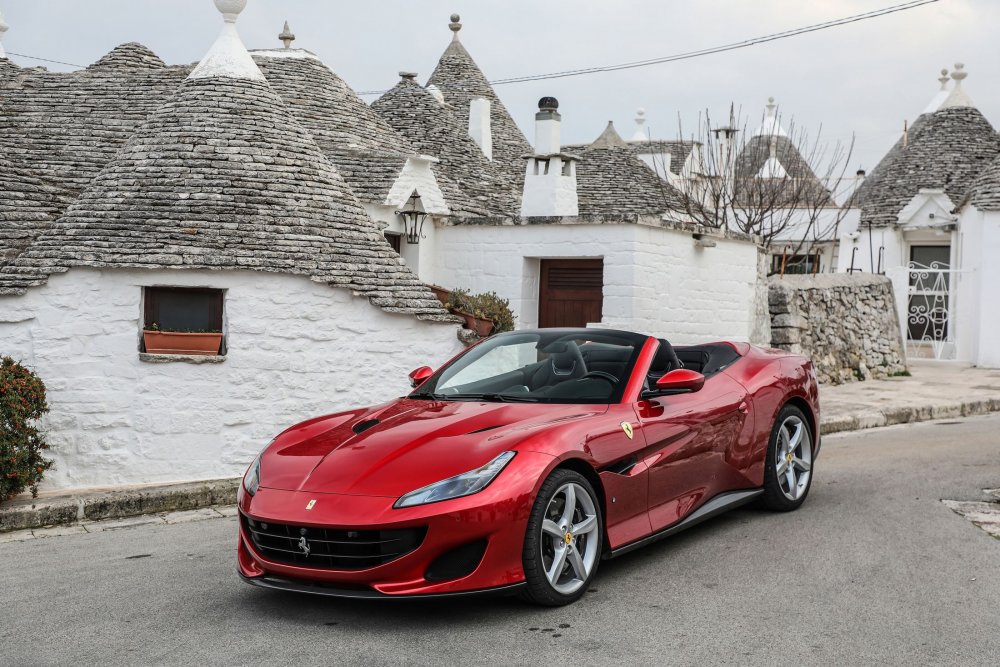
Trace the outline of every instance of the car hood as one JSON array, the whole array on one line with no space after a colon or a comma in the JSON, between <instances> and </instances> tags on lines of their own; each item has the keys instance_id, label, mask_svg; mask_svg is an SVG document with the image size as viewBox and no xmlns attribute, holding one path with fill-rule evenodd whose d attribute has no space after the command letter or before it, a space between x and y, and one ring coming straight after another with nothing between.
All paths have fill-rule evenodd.
<instances>
[{"instance_id":1,"label":"car hood","mask_svg":"<svg viewBox=\"0 0 1000 667\"><path fill-rule=\"evenodd\" d=\"M529 447L531 438L567 423L589 418L606 412L606 405L555 405L551 404L416 400L404 398L379 407L329 415L298 424L279 435L261 458L261 487L324 493L397 497L426 485L483 466L503 451Z\"/></svg>"}]
</instances>

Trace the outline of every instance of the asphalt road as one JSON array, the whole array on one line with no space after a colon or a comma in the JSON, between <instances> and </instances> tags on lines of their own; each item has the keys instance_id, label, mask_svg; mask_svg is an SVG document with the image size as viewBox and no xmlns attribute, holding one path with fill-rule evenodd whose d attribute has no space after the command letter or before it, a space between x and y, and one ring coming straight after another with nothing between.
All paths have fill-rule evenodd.
<instances>
[{"instance_id":1,"label":"asphalt road","mask_svg":"<svg viewBox=\"0 0 1000 667\"><path fill-rule=\"evenodd\" d=\"M428 602L341 601L267 591L241 584L234 567L235 520L217 519L178 525L159 525L0 544L0 664L144 665L149 664L678 664L927 664L1000 665L1000 542L944 507L938 499L981 500L981 489L1000 487L1000 415L831 436L825 440L810 498L799 511L781 516L751 509L737 511L645 549L603 564L591 591L577 604L561 609L536 609L512 599L469 599Z\"/></svg>"}]
</instances>

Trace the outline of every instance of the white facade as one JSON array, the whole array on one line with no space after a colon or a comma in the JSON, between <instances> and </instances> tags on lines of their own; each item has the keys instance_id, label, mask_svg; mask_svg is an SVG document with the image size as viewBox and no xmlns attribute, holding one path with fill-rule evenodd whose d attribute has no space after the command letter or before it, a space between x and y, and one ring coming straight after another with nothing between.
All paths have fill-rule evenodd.
<instances>
[{"instance_id":1,"label":"white facade","mask_svg":"<svg viewBox=\"0 0 1000 667\"><path fill-rule=\"evenodd\" d=\"M863 225L841 237L837 271L848 272L854 257L853 269L865 272L880 271L891 277L893 284L903 337L910 340L909 355L970 363L983 367L1000 368L1000 312L995 303L1000 284L1000 268L995 261L1000 251L1000 214L966 206L956 216L954 203L940 189L923 189L900 211L896 226L868 230ZM937 305L935 318L947 322L947 335L938 340L919 340L908 329L912 321L917 332L922 330L922 307ZM933 266L916 260L911 264L914 248L926 250L938 247L942 260Z\"/></svg>"},{"instance_id":2,"label":"white facade","mask_svg":"<svg viewBox=\"0 0 1000 667\"><path fill-rule=\"evenodd\" d=\"M465 288L474 292L493 291L510 300L519 328L537 327L541 260L563 258L602 258L604 263L603 316L600 324L666 337L674 343L687 344L725 339L744 340L759 338L761 294L758 290L757 245L747 240L718 237L715 247L697 246L690 231L643 224L587 224L568 219L565 223L442 225L436 231L434 282L450 288Z\"/></svg>"},{"instance_id":3,"label":"white facade","mask_svg":"<svg viewBox=\"0 0 1000 667\"><path fill-rule=\"evenodd\" d=\"M421 365L438 366L460 349L454 324L434 323L385 312L347 290L313 282L304 277L254 272L93 270L75 268L20 296L0 296L0 352L28 364L46 382L51 412L43 422L56 466L46 474L45 489L210 479L239 476L260 449L281 430L301 420L344 409L379 403L408 392L408 372ZM139 360L142 286L193 286L225 289L224 327L228 350L221 363L149 362Z\"/></svg>"}]
</instances>

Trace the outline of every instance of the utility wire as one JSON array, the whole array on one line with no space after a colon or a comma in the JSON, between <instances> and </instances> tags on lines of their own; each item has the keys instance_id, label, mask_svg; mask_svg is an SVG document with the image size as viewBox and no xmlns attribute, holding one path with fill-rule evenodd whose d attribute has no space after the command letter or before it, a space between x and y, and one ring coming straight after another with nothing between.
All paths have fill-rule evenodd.
<instances>
[{"instance_id":1,"label":"utility wire","mask_svg":"<svg viewBox=\"0 0 1000 667\"><path fill-rule=\"evenodd\" d=\"M7 53L11 55L34 60L70 66L85 70L85 66L80 65L57 60L55 60L38 57L8 51Z\"/></svg>"},{"instance_id":2,"label":"utility wire","mask_svg":"<svg viewBox=\"0 0 1000 667\"><path fill-rule=\"evenodd\" d=\"M912 9L940 1L938 0L913 0L904 3L842 18L766 35L728 44L662 57L613 65L572 70L550 73L498 79L489 82L493 86L542 80L570 77L596 73L618 71L695 58L745 48L756 45L818 31ZM361 91L358 95L375 95L387 92L388 91Z\"/></svg>"},{"instance_id":3,"label":"utility wire","mask_svg":"<svg viewBox=\"0 0 1000 667\"><path fill-rule=\"evenodd\" d=\"M912 0L904 3L876 10L749 39L737 42L674 55L613 65L499 79L490 82L492 86L534 81L570 77L596 73L618 71L695 58L739 49L870 19L915 8L940 1L941 0ZM84 69L86 66L8 51L9 55ZM359 91L358 95L381 95L387 90Z\"/></svg>"}]
</instances>

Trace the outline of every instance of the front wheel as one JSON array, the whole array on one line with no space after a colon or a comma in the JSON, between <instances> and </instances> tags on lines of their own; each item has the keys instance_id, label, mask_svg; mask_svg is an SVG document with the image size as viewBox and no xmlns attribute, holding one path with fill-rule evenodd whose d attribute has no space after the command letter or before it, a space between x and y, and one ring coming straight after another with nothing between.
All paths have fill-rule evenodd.
<instances>
[{"instance_id":1,"label":"front wheel","mask_svg":"<svg viewBox=\"0 0 1000 667\"><path fill-rule=\"evenodd\" d=\"M776 511L790 511L798 508L804 501L811 487L813 463L813 438L807 418L800 409L791 405L786 405L779 413L771 435L765 465L763 505L768 509Z\"/></svg>"},{"instance_id":2,"label":"front wheel","mask_svg":"<svg viewBox=\"0 0 1000 667\"><path fill-rule=\"evenodd\" d=\"M602 549L603 532L603 519L596 493L588 480L577 472L565 469L556 469L543 483L533 505L528 521L522 558L527 585L523 597L533 603L549 606L561 606L574 602L585 593L596 572Z\"/></svg>"}]
</instances>

